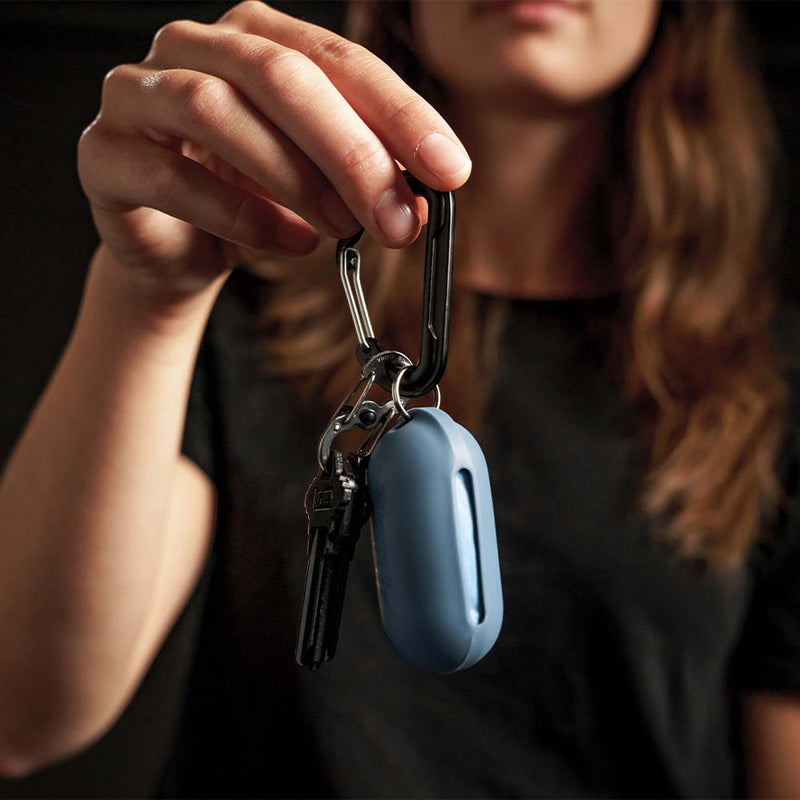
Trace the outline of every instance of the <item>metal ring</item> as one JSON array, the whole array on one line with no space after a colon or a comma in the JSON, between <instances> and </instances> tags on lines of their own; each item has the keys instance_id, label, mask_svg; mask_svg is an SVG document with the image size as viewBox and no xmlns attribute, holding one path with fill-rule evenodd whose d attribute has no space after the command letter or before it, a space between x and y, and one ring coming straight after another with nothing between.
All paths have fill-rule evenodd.
<instances>
[{"instance_id":1,"label":"metal ring","mask_svg":"<svg viewBox=\"0 0 800 800\"><path fill-rule=\"evenodd\" d=\"M400 394L399 389L400 383L405 372L412 367L406 366L401 369L397 374L392 384L392 389L391 393L396 412L407 419L411 419L411 416L404 406ZM441 393L438 384L433 388L434 396L434 407L439 409L441 404Z\"/></svg>"}]
</instances>

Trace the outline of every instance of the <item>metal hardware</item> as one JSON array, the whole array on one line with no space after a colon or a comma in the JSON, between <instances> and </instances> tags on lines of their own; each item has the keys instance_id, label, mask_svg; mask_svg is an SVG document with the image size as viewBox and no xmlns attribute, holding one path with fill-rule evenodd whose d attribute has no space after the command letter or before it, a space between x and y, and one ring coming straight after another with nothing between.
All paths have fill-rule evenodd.
<instances>
[{"instance_id":1,"label":"metal hardware","mask_svg":"<svg viewBox=\"0 0 800 800\"><path fill-rule=\"evenodd\" d=\"M404 367L398 372L391 389L392 401L395 411L406 419L411 419L411 416L404 406L403 400L400 394L400 385L404 375L408 367ZM438 385L433 387L434 397L434 405L436 409L440 408L441 402L441 392Z\"/></svg>"},{"instance_id":2,"label":"metal hardware","mask_svg":"<svg viewBox=\"0 0 800 800\"><path fill-rule=\"evenodd\" d=\"M439 381L445 370L448 347L454 237L455 202L453 193L436 191L426 186L405 170L403 174L413 192L424 197L428 204L428 211L423 304L419 356L418 360L405 375L401 393L404 397L418 397L429 393ZM340 240L337 246L337 261L358 339L355 355L362 366L384 351L374 335L360 281L360 254L355 247L363 233L363 229L351 237ZM376 383L387 391L391 391L395 376L390 368L383 374L376 370ZM397 366L389 362L389 368Z\"/></svg>"}]
</instances>

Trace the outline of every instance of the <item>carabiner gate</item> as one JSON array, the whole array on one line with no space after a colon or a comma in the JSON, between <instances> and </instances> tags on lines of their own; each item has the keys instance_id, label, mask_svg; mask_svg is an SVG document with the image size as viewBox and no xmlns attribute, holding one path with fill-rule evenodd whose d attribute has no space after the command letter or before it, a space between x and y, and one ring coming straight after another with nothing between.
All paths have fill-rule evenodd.
<instances>
[{"instance_id":1,"label":"carabiner gate","mask_svg":"<svg viewBox=\"0 0 800 800\"><path fill-rule=\"evenodd\" d=\"M454 238L455 202L453 193L432 190L404 169L403 174L413 192L424 197L428 205L423 306L419 355L418 361L404 373L399 390L402 397L417 397L427 394L437 385L445 370L448 348ZM340 240L337 246L337 263L358 338L356 356L362 367L377 356L394 351L384 351L374 335L360 281L360 253L355 247L363 233L363 229L351 237ZM386 359L384 369L376 369L374 381L386 391L392 391L393 378L405 366L400 359Z\"/></svg>"}]
</instances>

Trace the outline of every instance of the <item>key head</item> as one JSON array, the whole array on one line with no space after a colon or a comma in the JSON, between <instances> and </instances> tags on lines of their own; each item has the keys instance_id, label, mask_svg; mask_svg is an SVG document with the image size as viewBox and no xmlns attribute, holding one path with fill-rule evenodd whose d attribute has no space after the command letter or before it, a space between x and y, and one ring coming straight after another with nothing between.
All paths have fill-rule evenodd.
<instances>
[{"instance_id":1,"label":"key head","mask_svg":"<svg viewBox=\"0 0 800 800\"><path fill-rule=\"evenodd\" d=\"M350 463L340 451L332 450L324 471L320 469L308 488L305 498L305 510L310 527L329 527L335 519L342 517L346 512L358 487Z\"/></svg>"},{"instance_id":2,"label":"key head","mask_svg":"<svg viewBox=\"0 0 800 800\"><path fill-rule=\"evenodd\" d=\"M305 508L309 524L309 538L314 530L321 530L325 532L325 545L321 555L335 555L343 548L350 551L350 558L361 528L366 520L364 516L364 507L365 483L362 476L360 481L354 470L354 463L350 456L346 458L338 451L332 451L329 461L330 471L318 472L307 491L305 501Z\"/></svg>"}]
</instances>

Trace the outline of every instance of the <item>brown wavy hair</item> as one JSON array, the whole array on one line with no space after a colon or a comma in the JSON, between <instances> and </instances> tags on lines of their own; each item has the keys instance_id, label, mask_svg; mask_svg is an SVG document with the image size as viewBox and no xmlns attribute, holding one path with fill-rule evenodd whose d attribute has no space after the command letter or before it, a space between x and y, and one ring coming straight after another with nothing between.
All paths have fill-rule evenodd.
<instances>
[{"instance_id":1,"label":"brown wavy hair","mask_svg":"<svg viewBox=\"0 0 800 800\"><path fill-rule=\"evenodd\" d=\"M637 421L645 467L637 507L659 523L656 528L678 557L724 571L739 566L757 537L768 528L783 497L776 466L785 428L786 391L769 333L775 302L773 282L764 264L764 235L775 147L774 125L759 81L748 65L737 9L732 3L663 2L654 42L639 69L611 98L615 146L597 196L604 198L603 229L596 246L607 246L621 286L621 300L609 339L625 401ZM265 358L270 372L290 379L309 406L329 415L355 381L354 332L334 264L334 241L326 240L305 264L251 263L251 268L271 280L262 313ZM450 359L443 387L447 410L470 429L479 432L502 331L506 301L484 297L455 284ZM423 244L419 240L403 251L383 250L366 241L362 247L366 291L372 316L384 344L414 354L418 332ZM345 36L366 45L439 110L442 88L425 71L413 48L408 1L371 0L349 4Z\"/></svg>"}]
</instances>

